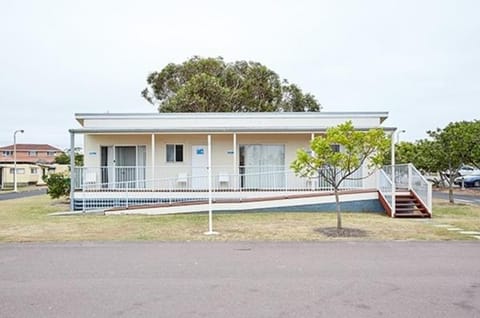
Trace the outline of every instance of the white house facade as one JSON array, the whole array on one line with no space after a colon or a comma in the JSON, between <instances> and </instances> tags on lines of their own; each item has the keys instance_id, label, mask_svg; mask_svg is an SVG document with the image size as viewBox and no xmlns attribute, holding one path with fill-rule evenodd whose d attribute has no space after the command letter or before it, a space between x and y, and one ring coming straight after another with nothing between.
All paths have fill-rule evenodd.
<instances>
[{"instance_id":1,"label":"white house facade","mask_svg":"<svg viewBox=\"0 0 480 318\"><path fill-rule=\"evenodd\" d=\"M316 136L324 134L328 128L350 120L356 129L363 130L382 127L393 139L395 128L383 127L382 123L388 116L388 112L308 112L304 113L171 113L137 114L81 113L75 115L81 127L70 130L71 136L71 148L75 147L75 134L84 135L85 167L73 167L71 194L72 209L87 209L119 207L132 209L137 206L169 204L180 202L205 200L208 190L216 202L256 200L270 202L269 208L275 208L271 202L280 196L300 199L298 195L324 194L332 189L319 178L303 178L295 175L290 167L298 149L309 149L309 142ZM378 173L372 173L363 166L354 180L347 180L343 186L344 190L357 191L370 189L377 193L380 187L393 190L394 185L382 181ZM378 200L395 205L391 192Z\"/></svg>"}]
</instances>

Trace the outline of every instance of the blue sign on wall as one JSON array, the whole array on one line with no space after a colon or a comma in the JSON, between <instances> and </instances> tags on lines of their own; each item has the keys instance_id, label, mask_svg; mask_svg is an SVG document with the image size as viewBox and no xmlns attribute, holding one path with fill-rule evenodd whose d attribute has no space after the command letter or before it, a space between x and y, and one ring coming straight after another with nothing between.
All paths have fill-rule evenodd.
<instances>
[{"instance_id":1,"label":"blue sign on wall","mask_svg":"<svg viewBox=\"0 0 480 318\"><path fill-rule=\"evenodd\" d=\"M204 155L204 149L202 148L200 148L196 150L196 154L199 155Z\"/></svg>"}]
</instances>

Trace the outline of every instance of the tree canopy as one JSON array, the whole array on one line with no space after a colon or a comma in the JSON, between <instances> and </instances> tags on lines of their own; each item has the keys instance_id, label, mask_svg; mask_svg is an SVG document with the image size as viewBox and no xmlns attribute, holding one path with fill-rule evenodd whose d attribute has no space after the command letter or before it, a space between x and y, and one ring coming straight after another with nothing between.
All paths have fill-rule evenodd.
<instances>
[{"instance_id":1,"label":"tree canopy","mask_svg":"<svg viewBox=\"0 0 480 318\"><path fill-rule=\"evenodd\" d=\"M320 111L321 106L312 94L305 93L296 85L280 78L276 73L258 62L246 61L236 61L228 64L221 57L213 58L204 58L196 56L180 64L171 63L165 66L161 71L151 73L147 79L147 86L141 93L146 100L157 107L159 112L266 112L287 111L291 112Z\"/></svg>"},{"instance_id":2,"label":"tree canopy","mask_svg":"<svg viewBox=\"0 0 480 318\"><path fill-rule=\"evenodd\" d=\"M480 163L480 120L451 122L446 127L427 132L430 138L419 140L413 143L406 142L402 142L396 145L396 163L412 163L420 170L426 172L435 172L439 173L441 178L448 181L450 197L450 201L454 203L453 194L453 184L454 180L458 175L458 171L463 164L470 164L479 167ZM390 158L386 156L385 164L390 164Z\"/></svg>"},{"instance_id":3,"label":"tree canopy","mask_svg":"<svg viewBox=\"0 0 480 318\"><path fill-rule=\"evenodd\" d=\"M413 142L404 141L400 142L395 145L395 164L406 164L411 163L418 169L423 172L438 171L436 167L435 158L429 153L433 149L430 144L432 141L424 139L419 141ZM391 165L391 160L390 149L386 149L388 150L384 153L384 165Z\"/></svg>"},{"instance_id":4,"label":"tree canopy","mask_svg":"<svg viewBox=\"0 0 480 318\"><path fill-rule=\"evenodd\" d=\"M434 131L427 131L432 141L423 141L426 152L424 155L430 157L431 169L441 172L448 171L449 185L449 199L452 204L454 202L453 193L453 182L457 175L462 164L473 164L477 166L480 162L480 120L470 121L452 122L442 129L438 129Z\"/></svg>"},{"instance_id":5,"label":"tree canopy","mask_svg":"<svg viewBox=\"0 0 480 318\"><path fill-rule=\"evenodd\" d=\"M70 150L65 151L67 152L63 152L55 157L55 163L60 164L70 164ZM75 166L83 166L84 162L84 155L76 151L75 152L74 158L75 162Z\"/></svg>"},{"instance_id":6,"label":"tree canopy","mask_svg":"<svg viewBox=\"0 0 480 318\"><path fill-rule=\"evenodd\" d=\"M348 121L335 127L328 128L324 136L315 137L310 143L311 153L303 149L298 150L296 160L290 165L297 175L313 177L319 176L326 182L333 187L336 199L337 213L337 229L341 228L341 218L338 191L343 181L348 179L359 169L365 164L373 174L373 169L382 165L384 153L390 144L389 140L382 129L371 129L367 131L356 131L351 121ZM333 146L338 145L341 151L337 151L338 147Z\"/></svg>"}]
</instances>

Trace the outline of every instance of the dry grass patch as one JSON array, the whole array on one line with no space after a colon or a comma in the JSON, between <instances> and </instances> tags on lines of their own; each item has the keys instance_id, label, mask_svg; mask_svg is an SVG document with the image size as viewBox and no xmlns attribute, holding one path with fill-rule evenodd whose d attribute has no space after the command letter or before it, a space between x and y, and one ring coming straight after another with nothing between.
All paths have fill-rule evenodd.
<instances>
[{"instance_id":1,"label":"dry grass patch","mask_svg":"<svg viewBox=\"0 0 480 318\"><path fill-rule=\"evenodd\" d=\"M455 203L457 204L452 204L445 200L434 200L434 218L436 223L440 223L447 224L470 231L480 231L480 206L476 205L463 204Z\"/></svg>"},{"instance_id":2,"label":"dry grass patch","mask_svg":"<svg viewBox=\"0 0 480 318\"><path fill-rule=\"evenodd\" d=\"M60 201L50 200L47 195L14 200L0 201L0 241L9 242L42 241L114 240L125 241L149 240L172 241L196 241L201 240L224 241L309 241L342 240L434 240L469 239L472 237L434 227L425 220L392 219L383 214L373 213L342 213L344 226L357 231L363 235L351 237L332 237L318 229L333 227L336 223L336 213L300 213L296 212L274 213L214 213L214 229L221 234L214 236L207 236L203 234L208 228L208 214L165 215L161 216L137 216L133 215L109 216L87 214L72 216L48 216L49 213L68 210L68 206ZM478 230L480 209L472 210L464 206L449 207L436 202L434 210L441 221L467 229ZM462 225L468 223L469 227Z\"/></svg>"}]
</instances>

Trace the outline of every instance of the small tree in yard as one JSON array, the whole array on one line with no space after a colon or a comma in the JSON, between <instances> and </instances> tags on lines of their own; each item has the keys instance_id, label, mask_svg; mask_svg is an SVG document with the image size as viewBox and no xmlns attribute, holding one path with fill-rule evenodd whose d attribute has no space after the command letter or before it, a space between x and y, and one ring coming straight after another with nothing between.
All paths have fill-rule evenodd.
<instances>
[{"instance_id":1,"label":"small tree in yard","mask_svg":"<svg viewBox=\"0 0 480 318\"><path fill-rule=\"evenodd\" d=\"M56 199L62 197L68 197L70 193L70 177L64 174L60 173L53 173L55 174L48 175L44 177L44 181L46 182L47 186L47 194L49 194L52 199Z\"/></svg>"},{"instance_id":2,"label":"small tree in yard","mask_svg":"<svg viewBox=\"0 0 480 318\"><path fill-rule=\"evenodd\" d=\"M297 159L290 165L296 174L306 177L315 177L319 176L324 179L327 183L333 187L336 201L337 221L337 230L342 228L340 209L339 189L344 180L353 180L352 175L366 163L370 172L365 178L374 173L374 169L382 165L383 157L386 149L388 149L390 142L382 129L371 129L367 131L356 131L353 126L351 120L335 127L329 128L324 136L319 136L313 139L310 144L311 154L302 149L297 151ZM342 151L337 151L339 147Z\"/></svg>"},{"instance_id":3,"label":"small tree in yard","mask_svg":"<svg viewBox=\"0 0 480 318\"><path fill-rule=\"evenodd\" d=\"M454 181L458 174L460 168L462 164L473 164L478 166L480 162L480 120L476 120L469 122L465 121L459 122L451 122L445 128L427 132L433 140L424 141L425 146L424 150L431 159L433 165L431 170L435 169L440 172L448 171L449 195L449 201L454 204L453 187Z\"/></svg>"}]
</instances>

